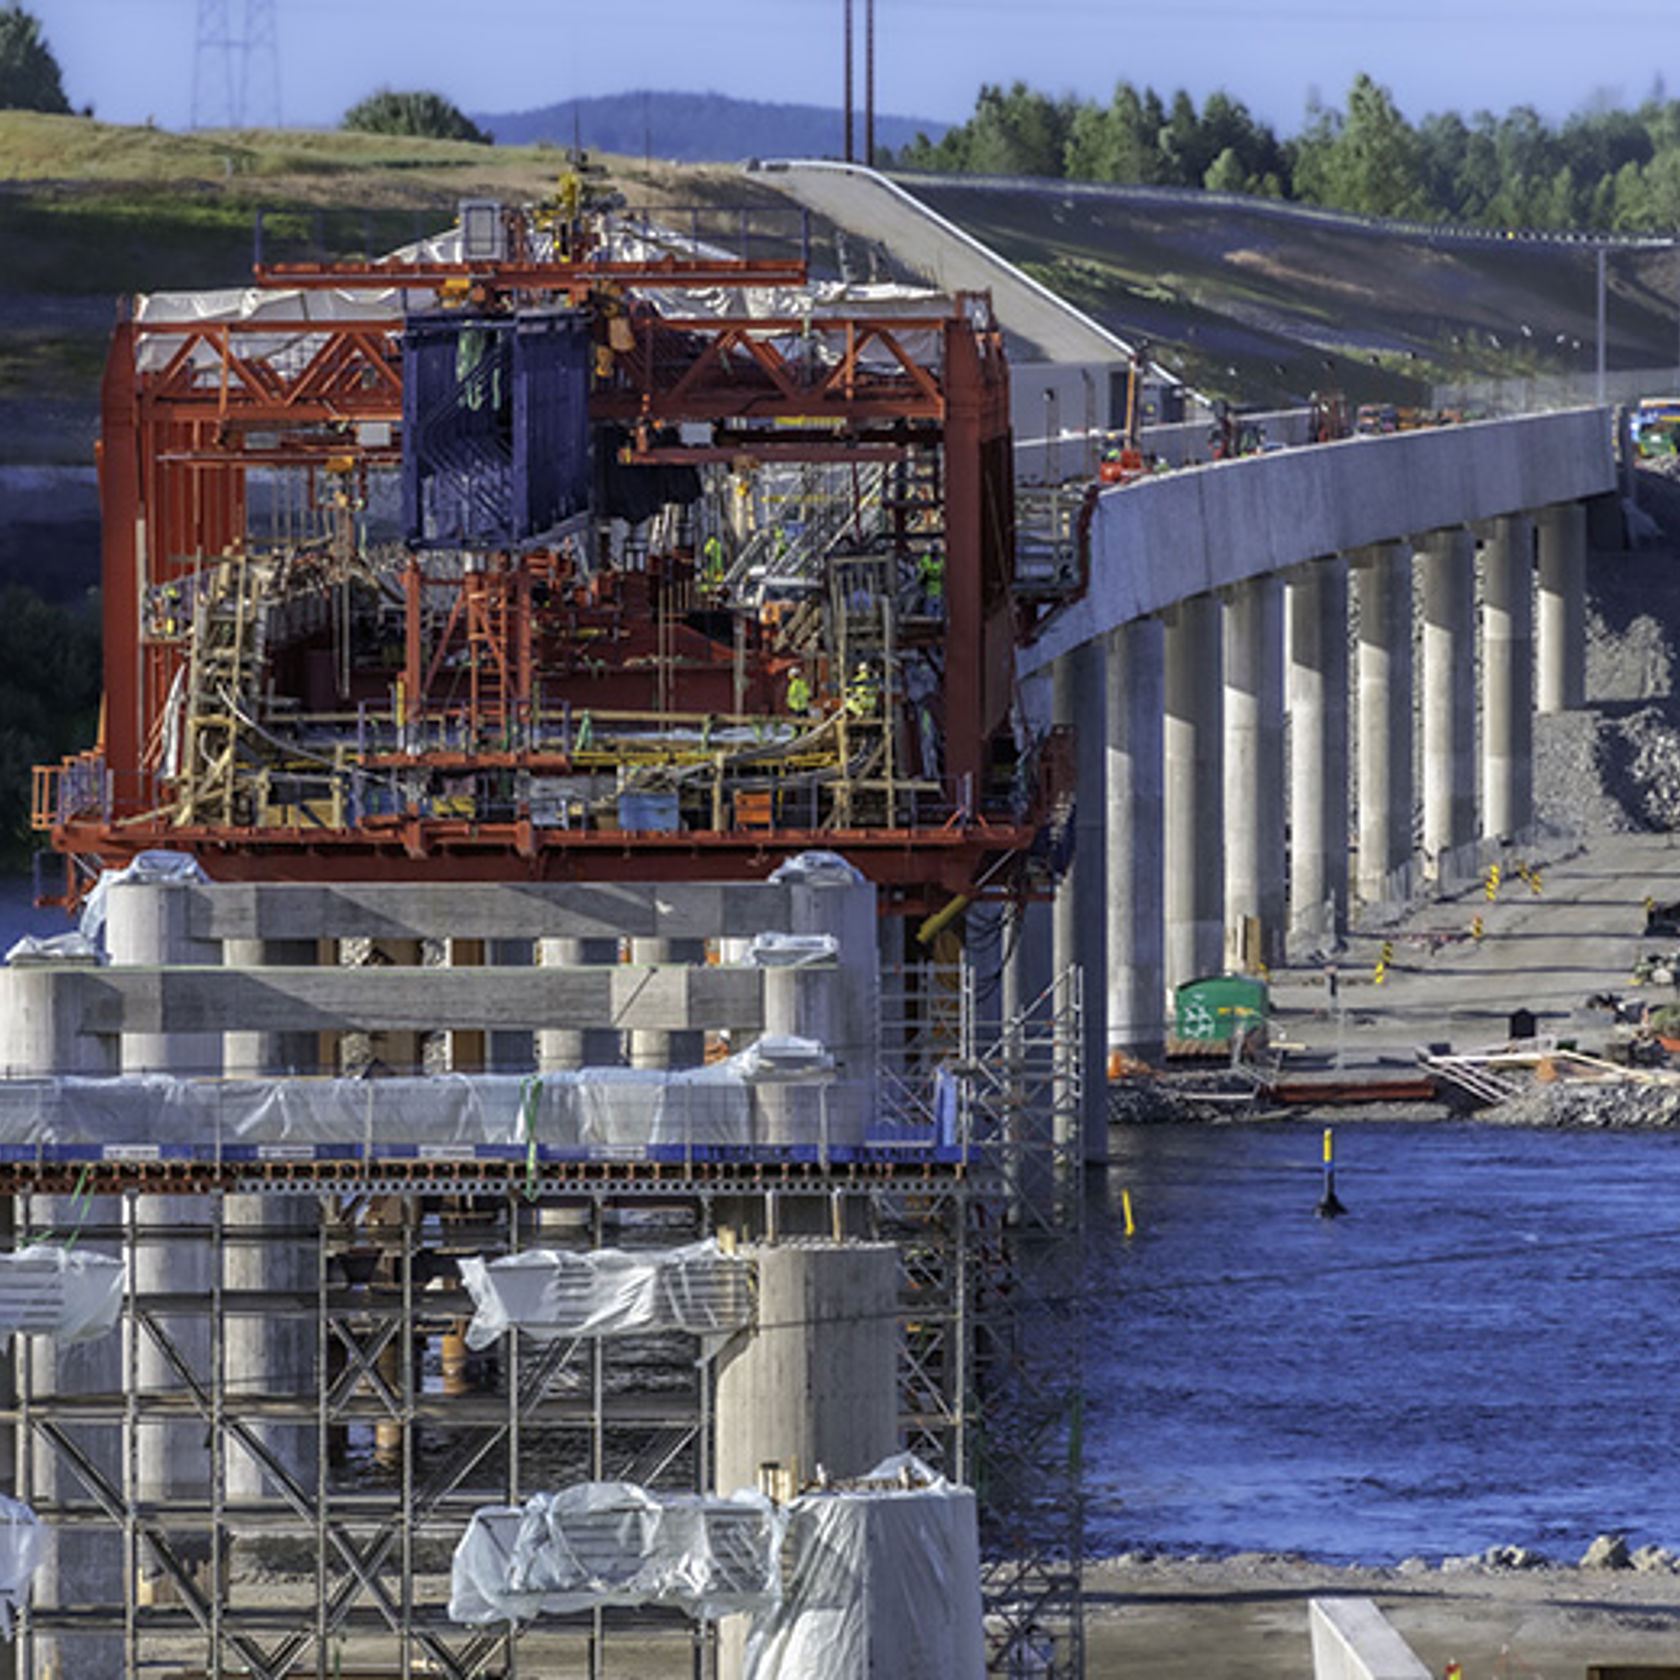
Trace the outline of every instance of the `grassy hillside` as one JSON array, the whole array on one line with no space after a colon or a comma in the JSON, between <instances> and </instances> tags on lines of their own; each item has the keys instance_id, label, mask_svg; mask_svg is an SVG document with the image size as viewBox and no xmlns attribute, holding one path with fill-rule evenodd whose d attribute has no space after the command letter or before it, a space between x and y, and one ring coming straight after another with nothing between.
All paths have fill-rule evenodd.
<instances>
[{"instance_id":1,"label":"grassy hillside","mask_svg":"<svg viewBox=\"0 0 1680 1680\"><path fill-rule=\"evenodd\" d=\"M326 131L249 131L182 134L7 110L0 113L0 452L0 461L79 462L91 459L98 377L117 299L132 292L236 286L248 281L256 254L271 262L351 258L379 253L452 224L462 197L529 202L551 194L567 159L555 146L498 147ZM637 206L783 201L733 168L684 167L605 159L610 179Z\"/></svg>"},{"instance_id":2,"label":"grassy hillside","mask_svg":"<svg viewBox=\"0 0 1680 1680\"><path fill-rule=\"evenodd\" d=\"M1144 340L1197 387L1246 402L1271 403L1338 388L1354 401L1421 402L1428 388L1476 378L1591 372L1595 339L1594 256L1588 247L1365 225L1258 201L1168 200L1129 189L920 177L909 184L934 207L1129 339ZM333 132L271 131L183 134L17 112L0 112L0 334L0 451L35 445L34 429L5 423L8 404L91 400L113 298L126 291L234 285L247 279L258 239L268 261L345 257L378 252L450 223L463 196L528 201L549 194L566 158L556 146L485 146ZM1673 249L1654 248L1611 256L1608 359L1611 369L1673 364L1680 265ZM772 175L608 157L600 162L632 205L777 203ZM831 268L828 241L819 238L818 262Z\"/></svg>"},{"instance_id":3,"label":"grassy hillside","mask_svg":"<svg viewBox=\"0 0 1680 1680\"><path fill-rule=\"evenodd\" d=\"M1255 404L1299 400L1335 388L1354 401L1424 402L1430 386L1450 387L1468 380L1591 373L1596 347L1596 256L1587 244L1387 226L1259 201L1169 198L1143 190L921 176L908 183L917 196L1130 341L1147 341L1166 364L1204 391ZM1672 247L1613 250L1607 265L1607 364L1610 369L1674 367L1680 263Z\"/></svg>"},{"instance_id":4,"label":"grassy hillside","mask_svg":"<svg viewBox=\"0 0 1680 1680\"><path fill-rule=\"evenodd\" d=\"M546 145L512 148L323 131L294 130L180 134L20 112L0 112L0 234L8 243L0 290L83 294L234 284L249 276L257 212L263 211L263 252L268 261L374 252L452 223L457 200L472 196L523 202L549 195L566 164L563 150ZM734 170L605 160L614 181L636 205L770 196Z\"/></svg>"}]
</instances>

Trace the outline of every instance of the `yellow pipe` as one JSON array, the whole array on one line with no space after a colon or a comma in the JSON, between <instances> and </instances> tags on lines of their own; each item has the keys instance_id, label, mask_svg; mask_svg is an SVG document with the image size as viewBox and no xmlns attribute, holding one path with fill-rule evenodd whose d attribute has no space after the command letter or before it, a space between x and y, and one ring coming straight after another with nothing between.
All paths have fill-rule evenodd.
<instances>
[{"instance_id":1,"label":"yellow pipe","mask_svg":"<svg viewBox=\"0 0 1680 1680\"><path fill-rule=\"evenodd\" d=\"M938 911L924 920L917 929L917 941L923 945L930 945L938 936L970 903L969 896L959 894Z\"/></svg>"}]
</instances>

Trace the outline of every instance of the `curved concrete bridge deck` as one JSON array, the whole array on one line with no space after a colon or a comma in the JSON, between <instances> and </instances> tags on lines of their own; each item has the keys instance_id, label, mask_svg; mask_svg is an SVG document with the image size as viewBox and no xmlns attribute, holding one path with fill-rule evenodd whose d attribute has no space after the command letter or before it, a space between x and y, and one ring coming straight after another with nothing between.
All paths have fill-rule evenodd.
<instances>
[{"instance_id":1,"label":"curved concrete bridge deck","mask_svg":"<svg viewBox=\"0 0 1680 1680\"><path fill-rule=\"evenodd\" d=\"M1179 472L1103 493L1092 522L1086 588L1047 620L1023 660L1024 674L1048 674L1052 718L1078 731L1075 862L1057 890L1052 961L1107 980L1085 986L1084 1098L1086 1154L1100 1157L1106 1128L1104 1067L1111 1052L1157 1053L1168 1031L1168 998L1180 982L1224 970L1263 969L1301 952L1333 948L1347 929L1349 905L1407 900L1427 884L1462 882L1533 830L1532 714L1581 705L1585 671L1584 594L1589 504L1613 506L1616 477L1610 412L1588 409L1281 452Z\"/></svg>"}]
</instances>

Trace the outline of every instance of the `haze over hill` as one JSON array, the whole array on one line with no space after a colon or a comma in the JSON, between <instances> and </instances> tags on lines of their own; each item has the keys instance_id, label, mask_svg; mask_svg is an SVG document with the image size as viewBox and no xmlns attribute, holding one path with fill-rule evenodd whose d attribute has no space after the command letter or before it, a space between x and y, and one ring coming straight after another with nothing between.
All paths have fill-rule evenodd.
<instances>
[{"instance_id":1,"label":"haze over hill","mask_svg":"<svg viewBox=\"0 0 1680 1680\"><path fill-rule=\"evenodd\" d=\"M548 143L636 157L647 156L681 162L722 162L773 156L836 157L844 154L844 119L842 111L824 106L742 100L720 94L639 90L611 96L568 100L534 110L473 113L473 120L506 146ZM935 141L951 126L946 122L876 113L876 145L896 150L912 142L919 133ZM863 146L861 101L855 116L854 147L860 154Z\"/></svg>"}]
</instances>

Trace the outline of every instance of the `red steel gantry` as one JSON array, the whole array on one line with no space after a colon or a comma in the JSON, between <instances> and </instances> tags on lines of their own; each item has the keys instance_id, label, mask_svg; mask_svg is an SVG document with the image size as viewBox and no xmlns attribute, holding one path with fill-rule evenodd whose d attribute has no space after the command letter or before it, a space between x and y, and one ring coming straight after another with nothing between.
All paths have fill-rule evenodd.
<instances>
[{"instance_id":1,"label":"red steel gantry","mask_svg":"<svg viewBox=\"0 0 1680 1680\"><path fill-rule=\"evenodd\" d=\"M1050 798L1054 754L1022 745L1013 715L1013 496L1006 359L985 299L919 297L812 307L802 259L720 256L713 246L618 258L588 214L500 213L494 256L259 271L255 291L227 307L139 309L116 330L104 381L100 476L104 531L105 710L100 744L36 775L35 822L70 861L69 886L152 847L193 852L216 879L587 879L756 876L813 845L844 852L906 909L1013 887ZM524 542L377 543L367 509L404 466L405 333L452 314L468 338L484 323L569 315L586 341L589 472L649 486L631 512L598 503ZM503 386L472 379L463 351L459 404L506 403ZM706 293L727 295L724 308L688 308Z\"/></svg>"}]
</instances>

